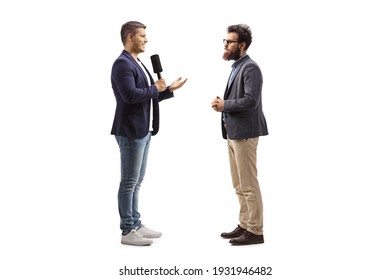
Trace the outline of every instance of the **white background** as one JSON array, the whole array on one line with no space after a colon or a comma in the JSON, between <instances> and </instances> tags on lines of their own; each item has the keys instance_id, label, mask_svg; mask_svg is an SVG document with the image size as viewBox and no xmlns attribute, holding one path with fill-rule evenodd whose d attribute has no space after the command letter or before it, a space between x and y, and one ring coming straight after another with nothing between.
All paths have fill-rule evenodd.
<instances>
[{"instance_id":1,"label":"white background","mask_svg":"<svg viewBox=\"0 0 390 280\"><path fill-rule=\"evenodd\" d=\"M201 268L210 270L206 276L175 277L179 279L227 279L211 275L213 266L271 266L274 274L264 279L388 279L389 241L389 119L388 105L390 64L389 21L386 1L302 1L54 1L3 1L0 5L0 116L1 138L0 213L1 279L162 279L157 277L118 276L122 267L167 268ZM121 246L116 198L119 181L119 153L116 142L110 133L115 107L110 81L111 66L122 50L119 27L128 20L138 20L147 25L148 45L140 57L152 71L149 56L158 53L163 67L163 75L169 83L180 76L189 78L187 84L177 92L175 98L161 103L161 125L159 134L152 139L148 169L141 193L142 220L148 226L162 231L164 236L149 247ZM261 66L264 78L263 107L271 135L261 138L259 146L259 175L265 207L265 245L233 247L218 236L223 231L233 230L238 221L238 203L231 185L225 141L221 137L220 116L209 107L216 95L222 96L232 63L221 60L227 25L246 22L253 30L253 42L247 53ZM244 276L231 276L230 279L244 279Z\"/></svg>"}]
</instances>

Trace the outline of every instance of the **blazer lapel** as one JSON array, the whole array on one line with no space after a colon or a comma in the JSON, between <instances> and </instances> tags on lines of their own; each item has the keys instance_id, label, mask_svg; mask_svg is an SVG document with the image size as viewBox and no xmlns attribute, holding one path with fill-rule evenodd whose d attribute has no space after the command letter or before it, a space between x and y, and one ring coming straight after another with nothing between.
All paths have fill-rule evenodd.
<instances>
[{"instance_id":1,"label":"blazer lapel","mask_svg":"<svg viewBox=\"0 0 390 280\"><path fill-rule=\"evenodd\" d=\"M137 61L129 54L125 51L123 51L123 52L127 58L128 57L132 62L138 69L141 74L142 72L143 79L144 77L145 84L148 84L148 80L145 74L145 73ZM148 76L149 75L151 83L153 83L153 79L152 79L150 74L146 68L142 63L143 62L139 61L144 67L147 72Z\"/></svg>"},{"instance_id":2,"label":"blazer lapel","mask_svg":"<svg viewBox=\"0 0 390 280\"><path fill-rule=\"evenodd\" d=\"M154 81L150 73L143 63L140 61L140 62L143 66L148 75L152 85L153 83L154 85ZM146 77L145 78L146 80Z\"/></svg>"},{"instance_id":3,"label":"blazer lapel","mask_svg":"<svg viewBox=\"0 0 390 280\"><path fill-rule=\"evenodd\" d=\"M233 77L232 75L230 86L229 84L229 80L228 82L225 90L224 99L227 99L230 94L232 85L233 84L236 77L239 72L244 64L249 58L248 54L245 59L238 65L236 67L235 71L233 73Z\"/></svg>"},{"instance_id":4,"label":"blazer lapel","mask_svg":"<svg viewBox=\"0 0 390 280\"><path fill-rule=\"evenodd\" d=\"M140 60L137 62L136 60L136 65L142 74L145 81L145 84L148 85L148 80L145 73L141 67L139 63L141 63L146 71L148 72L147 75L148 73L150 77L150 75L148 71L147 71L145 66L144 66ZM152 80L151 81L152 83Z\"/></svg>"}]
</instances>

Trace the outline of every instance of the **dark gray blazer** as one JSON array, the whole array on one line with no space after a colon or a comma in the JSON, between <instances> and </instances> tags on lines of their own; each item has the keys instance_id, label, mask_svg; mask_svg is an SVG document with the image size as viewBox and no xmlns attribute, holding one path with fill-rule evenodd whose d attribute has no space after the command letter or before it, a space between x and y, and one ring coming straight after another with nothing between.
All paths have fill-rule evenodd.
<instances>
[{"instance_id":1,"label":"dark gray blazer","mask_svg":"<svg viewBox=\"0 0 390 280\"><path fill-rule=\"evenodd\" d=\"M224 139L230 138L228 139L236 140L268 135L268 132L266 120L262 110L262 89L263 79L261 71L257 63L252 60L249 55L245 55L238 65L231 85L227 85L224 96L224 111L222 114L222 133Z\"/></svg>"}]
</instances>

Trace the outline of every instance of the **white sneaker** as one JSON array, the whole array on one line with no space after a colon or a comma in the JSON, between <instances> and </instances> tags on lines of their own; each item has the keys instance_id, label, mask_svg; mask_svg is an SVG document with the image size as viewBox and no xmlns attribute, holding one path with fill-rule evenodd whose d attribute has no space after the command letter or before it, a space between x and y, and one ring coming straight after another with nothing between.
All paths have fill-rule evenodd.
<instances>
[{"instance_id":1,"label":"white sneaker","mask_svg":"<svg viewBox=\"0 0 390 280\"><path fill-rule=\"evenodd\" d=\"M152 240L145 238L137 232L138 231L134 229L126 235L122 236L121 243L127 245L144 246L152 244L153 242Z\"/></svg>"},{"instance_id":2,"label":"white sneaker","mask_svg":"<svg viewBox=\"0 0 390 280\"><path fill-rule=\"evenodd\" d=\"M141 227L137 229L137 233L139 233L142 237L147 238L158 238L162 236L162 233L157 231L155 231L146 227L147 226L142 225Z\"/></svg>"}]
</instances>

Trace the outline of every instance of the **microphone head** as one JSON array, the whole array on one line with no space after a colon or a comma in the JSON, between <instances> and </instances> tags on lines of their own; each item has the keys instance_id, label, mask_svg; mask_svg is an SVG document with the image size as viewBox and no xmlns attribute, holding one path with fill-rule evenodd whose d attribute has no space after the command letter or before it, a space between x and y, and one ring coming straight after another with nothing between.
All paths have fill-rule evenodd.
<instances>
[{"instance_id":1,"label":"microphone head","mask_svg":"<svg viewBox=\"0 0 390 280\"><path fill-rule=\"evenodd\" d=\"M155 73L159 73L163 71L159 57L160 56L156 54L149 57L151 58L151 62L153 67L153 72Z\"/></svg>"}]
</instances>

